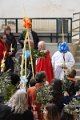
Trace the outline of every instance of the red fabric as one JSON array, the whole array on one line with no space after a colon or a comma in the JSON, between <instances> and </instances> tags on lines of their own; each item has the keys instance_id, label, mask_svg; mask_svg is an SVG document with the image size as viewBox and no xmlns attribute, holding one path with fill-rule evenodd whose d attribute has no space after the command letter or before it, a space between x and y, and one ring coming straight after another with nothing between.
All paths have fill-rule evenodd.
<instances>
[{"instance_id":1,"label":"red fabric","mask_svg":"<svg viewBox=\"0 0 80 120\"><path fill-rule=\"evenodd\" d=\"M4 51L6 51L6 55L8 55L8 51L7 53L8 47L4 42L0 41L0 64L2 59L3 59Z\"/></svg>"},{"instance_id":2,"label":"red fabric","mask_svg":"<svg viewBox=\"0 0 80 120\"><path fill-rule=\"evenodd\" d=\"M40 105L36 103L36 95L37 91L42 85L42 83L36 83L36 85L32 87L28 88L27 92L28 96L28 104L31 108L31 106L37 104L35 105Z\"/></svg>"},{"instance_id":3,"label":"red fabric","mask_svg":"<svg viewBox=\"0 0 80 120\"><path fill-rule=\"evenodd\" d=\"M36 99L37 95L36 97L37 90L43 85L40 83L36 83L36 85L32 87L28 88L27 92L28 98L28 103L29 107L33 107L35 104L35 111L36 111L38 115L38 119L41 120L42 120L42 116L40 108L41 108L41 104L36 103ZM34 114L34 110L32 110L33 112Z\"/></svg>"},{"instance_id":4,"label":"red fabric","mask_svg":"<svg viewBox=\"0 0 80 120\"><path fill-rule=\"evenodd\" d=\"M33 107L32 106L34 103L36 96L36 90L35 86L33 87L28 88L27 92L28 96L28 103L29 107Z\"/></svg>"},{"instance_id":5,"label":"red fabric","mask_svg":"<svg viewBox=\"0 0 80 120\"><path fill-rule=\"evenodd\" d=\"M50 53L47 49L46 56L47 57L37 59L36 64L36 72L38 72L45 71L46 73L48 83L50 84L54 77L52 65L51 60Z\"/></svg>"}]
</instances>

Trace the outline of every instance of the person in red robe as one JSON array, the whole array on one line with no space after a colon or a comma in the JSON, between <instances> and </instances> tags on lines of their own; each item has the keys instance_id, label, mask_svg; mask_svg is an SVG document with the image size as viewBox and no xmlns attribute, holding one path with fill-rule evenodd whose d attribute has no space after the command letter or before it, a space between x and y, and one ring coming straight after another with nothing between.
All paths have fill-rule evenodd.
<instances>
[{"instance_id":1,"label":"person in red robe","mask_svg":"<svg viewBox=\"0 0 80 120\"><path fill-rule=\"evenodd\" d=\"M30 86L27 90L28 101L29 109L31 109L32 110L35 117L35 119L42 120L42 116L41 112L42 114L41 109L41 104L36 102L37 94L37 90L38 92L39 88L43 86L46 80L46 74L43 70L43 72L40 72L36 74L35 78L36 82L35 86L31 87Z\"/></svg>"},{"instance_id":2,"label":"person in red robe","mask_svg":"<svg viewBox=\"0 0 80 120\"><path fill-rule=\"evenodd\" d=\"M8 53L7 52L7 48L8 46L6 44L5 39L4 41L3 36L0 36L0 64L4 56L4 52L6 51L6 56Z\"/></svg>"},{"instance_id":3,"label":"person in red robe","mask_svg":"<svg viewBox=\"0 0 80 120\"><path fill-rule=\"evenodd\" d=\"M46 46L44 41L40 41L38 44L38 48L41 52L42 51L46 52L46 57L41 57L36 60L36 70L35 68L36 74L38 72L45 71L46 72L46 76L47 78L46 79L48 82L50 84L54 77L52 65L51 60L50 54L49 50L46 50Z\"/></svg>"},{"instance_id":4,"label":"person in red robe","mask_svg":"<svg viewBox=\"0 0 80 120\"><path fill-rule=\"evenodd\" d=\"M1 67L1 62L4 56L4 51L5 53L5 59L6 61L6 56L12 55L12 52L8 52L9 47L8 47L7 43L6 39L7 41L6 35L0 35L0 65Z\"/></svg>"}]
</instances>

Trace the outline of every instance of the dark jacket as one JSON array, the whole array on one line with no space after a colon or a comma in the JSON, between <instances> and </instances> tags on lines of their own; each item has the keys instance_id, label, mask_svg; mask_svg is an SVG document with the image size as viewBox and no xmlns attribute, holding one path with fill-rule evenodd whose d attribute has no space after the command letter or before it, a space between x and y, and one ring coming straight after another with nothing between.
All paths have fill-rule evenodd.
<instances>
[{"instance_id":1,"label":"dark jacket","mask_svg":"<svg viewBox=\"0 0 80 120\"><path fill-rule=\"evenodd\" d=\"M12 48L14 49L13 52L12 57L14 57L17 51L17 42L13 34L12 33L8 34L10 35L6 34L7 38L7 43L10 49L12 43Z\"/></svg>"},{"instance_id":2,"label":"dark jacket","mask_svg":"<svg viewBox=\"0 0 80 120\"><path fill-rule=\"evenodd\" d=\"M0 120L34 120L33 114L30 110L26 110L23 114L19 114L12 112L10 107L6 105L0 105Z\"/></svg>"},{"instance_id":3,"label":"dark jacket","mask_svg":"<svg viewBox=\"0 0 80 120\"><path fill-rule=\"evenodd\" d=\"M23 114L17 114L13 113L8 116L7 119L4 120L34 120L33 114L30 110L26 110Z\"/></svg>"},{"instance_id":4,"label":"dark jacket","mask_svg":"<svg viewBox=\"0 0 80 120\"><path fill-rule=\"evenodd\" d=\"M35 32L31 30L31 31L33 37L34 45L34 49L37 49L38 44L39 40L39 39L36 32ZM21 41L25 39L25 35L23 33L20 35L19 42L21 44L21 48L23 48L24 45L23 44Z\"/></svg>"},{"instance_id":5,"label":"dark jacket","mask_svg":"<svg viewBox=\"0 0 80 120\"><path fill-rule=\"evenodd\" d=\"M6 105L2 104L0 104L0 120L6 120L6 116L7 118L8 116L11 112L11 108Z\"/></svg>"}]
</instances>

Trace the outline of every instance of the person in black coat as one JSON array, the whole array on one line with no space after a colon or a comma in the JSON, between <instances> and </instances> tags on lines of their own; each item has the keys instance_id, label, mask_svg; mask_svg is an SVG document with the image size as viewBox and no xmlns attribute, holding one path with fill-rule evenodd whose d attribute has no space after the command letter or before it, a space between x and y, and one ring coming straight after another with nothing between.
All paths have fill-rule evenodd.
<instances>
[{"instance_id":1,"label":"person in black coat","mask_svg":"<svg viewBox=\"0 0 80 120\"><path fill-rule=\"evenodd\" d=\"M54 79L52 82L51 87L52 94L53 98L52 97L52 102L57 105L59 113L60 112L61 113L64 107L64 104L69 104L69 103L71 100L71 98L67 92L68 91L63 91L64 86L65 88L63 81L62 81L58 79ZM63 95L63 93L64 93L64 94Z\"/></svg>"},{"instance_id":2,"label":"person in black coat","mask_svg":"<svg viewBox=\"0 0 80 120\"><path fill-rule=\"evenodd\" d=\"M7 39L7 43L10 49L11 49L11 43L12 45L12 49L13 47L12 53L13 51L12 57L14 57L17 51L17 42L13 34L12 32L11 34L11 30L10 26L6 26L5 30L4 31L5 36L6 34Z\"/></svg>"},{"instance_id":3,"label":"person in black coat","mask_svg":"<svg viewBox=\"0 0 80 120\"><path fill-rule=\"evenodd\" d=\"M8 26L7 25L4 31L4 35L6 35L7 39L7 43L9 48L9 52L12 52L12 55L11 56L6 58L6 64L5 62L6 66L6 70L11 69L11 74L14 73L14 58L17 51L17 42L14 36L11 32L11 28ZM12 47L12 51L11 49Z\"/></svg>"},{"instance_id":4,"label":"person in black coat","mask_svg":"<svg viewBox=\"0 0 80 120\"><path fill-rule=\"evenodd\" d=\"M7 119L5 120L28 120L26 119L30 120L34 120L33 117L33 115L31 111L30 110L26 110L23 114L18 113L20 114L13 114L13 113L9 115Z\"/></svg>"},{"instance_id":5,"label":"person in black coat","mask_svg":"<svg viewBox=\"0 0 80 120\"><path fill-rule=\"evenodd\" d=\"M11 98L6 105L0 105L0 120L28 120L26 119L30 120L34 120L34 118L33 113L29 110L28 109L27 98L26 91L25 91L21 89L17 90L17 91Z\"/></svg>"},{"instance_id":6,"label":"person in black coat","mask_svg":"<svg viewBox=\"0 0 80 120\"><path fill-rule=\"evenodd\" d=\"M0 120L6 120L6 118L11 112L11 108L8 106L4 104L0 104Z\"/></svg>"},{"instance_id":7,"label":"person in black coat","mask_svg":"<svg viewBox=\"0 0 80 120\"><path fill-rule=\"evenodd\" d=\"M29 38L34 41L34 49L37 49L38 47L39 38L38 37L36 32L35 32L31 29L29 29ZM21 48L25 47L24 46L24 42L26 31L25 29L22 34L21 32L21 34L19 38L19 43L21 44Z\"/></svg>"}]
</instances>

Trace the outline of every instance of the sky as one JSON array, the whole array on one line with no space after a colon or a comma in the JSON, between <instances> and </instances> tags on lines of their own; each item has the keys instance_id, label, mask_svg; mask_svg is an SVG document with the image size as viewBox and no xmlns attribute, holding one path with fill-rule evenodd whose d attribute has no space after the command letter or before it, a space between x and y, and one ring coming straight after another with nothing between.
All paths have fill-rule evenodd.
<instances>
[{"instance_id":1,"label":"sky","mask_svg":"<svg viewBox=\"0 0 80 120\"><path fill-rule=\"evenodd\" d=\"M78 12L80 11L80 0L0 0L0 18L9 17L19 17L21 18L25 16L30 17L72 17L73 13Z\"/></svg>"}]
</instances>

